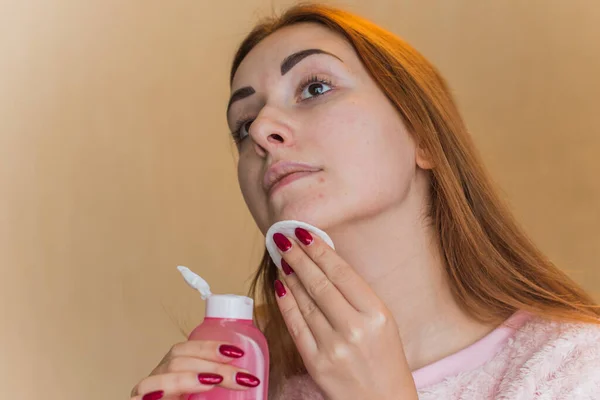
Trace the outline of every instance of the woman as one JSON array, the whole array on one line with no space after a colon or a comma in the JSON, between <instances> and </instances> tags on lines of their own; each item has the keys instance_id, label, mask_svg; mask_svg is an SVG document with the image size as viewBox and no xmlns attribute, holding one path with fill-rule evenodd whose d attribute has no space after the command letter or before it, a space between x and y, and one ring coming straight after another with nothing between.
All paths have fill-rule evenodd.
<instances>
[{"instance_id":1,"label":"woman","mask_svg":"<svg viewBox=\"0 0 600 400\"><path fill-rule=\"evenodd\" d=\"M465 399L600 398L600 312L597 304L533 245L498 198L478 156L444 80L426 59L396 36L359 17L338 9L317 5L301 5L258 25L241 44L231 69L231 98L226 115L239 151L238 178L244 198L263 235L277 220L294 219L314 224L329 234L337 247L334 251L307 231L296 230L296 238L274 237L287 264L280 274L266 251L250 292L265 308L260 322L271 347L271 399ZM207 391L216 385L246 391L260 383L246 372L238 371L227 363L242 354L219 342L187 342L175 345L151 375L140 382L132 392L133 399L184 399L183 393ZM265 172L302 172L277 185L265 177Z\"/></svg>"}]
</instances>

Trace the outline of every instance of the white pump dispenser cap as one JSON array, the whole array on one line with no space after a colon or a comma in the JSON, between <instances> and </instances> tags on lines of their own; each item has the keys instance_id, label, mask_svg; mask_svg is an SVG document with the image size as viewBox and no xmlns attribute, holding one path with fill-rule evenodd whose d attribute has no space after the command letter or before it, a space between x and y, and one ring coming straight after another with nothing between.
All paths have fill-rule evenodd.
<instances>
[{"instance_id":1,"label":"white pump dispenser cap","mask_svg":"<svg viewBox=\"0 0 600 400\"><path fill-rule=\"evenodd\" d=\"M207 300L205 317L221 318L242 319L252 320L253 316L253 299L248 297L230 294L226 294L222 295L212 295Z\"/></svg>"},{"instance_id":2,"label":"white pump dispenser cap","mask_svg":"<svg viewBox=\"0 0 600 400\"><path fill-rule=\"evenodd\" d=\"M178 266L177 268L181 273L188 284L189 285L200 292L203 299L207 300L206 307L205 317L218 318L244 319L249 320L253 320L253 299L248 297L230 294L220 295L215 295L211 293L210 288L207 282L188 268L184 266Z\"/></svg>"}]
</instances>

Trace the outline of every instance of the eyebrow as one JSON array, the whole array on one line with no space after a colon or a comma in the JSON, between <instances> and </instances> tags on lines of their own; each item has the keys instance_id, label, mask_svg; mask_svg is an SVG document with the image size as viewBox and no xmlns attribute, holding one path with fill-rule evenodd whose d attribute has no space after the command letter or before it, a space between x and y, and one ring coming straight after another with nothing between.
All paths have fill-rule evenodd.
<instances>
[{"instance_id":1,"label":"eyebrow","mask_svg":"<svg viewBox=\"0 0 600 400\"><path fill-rule=\"evenodd\" d=\"M321 49L314 48L312 49L301 50L290 55L283 60L281 64L281 76L283 76L293 68L297 64L305 58L312 55L319 54L325 54L334 57L343 62L339 57L331 53ZM254 88L250 86L246 86L235 91L230 98L227 108L227 113L228 115L232 104L237 101L253 95L255 92Z\"/></svg>"}]
</instances>

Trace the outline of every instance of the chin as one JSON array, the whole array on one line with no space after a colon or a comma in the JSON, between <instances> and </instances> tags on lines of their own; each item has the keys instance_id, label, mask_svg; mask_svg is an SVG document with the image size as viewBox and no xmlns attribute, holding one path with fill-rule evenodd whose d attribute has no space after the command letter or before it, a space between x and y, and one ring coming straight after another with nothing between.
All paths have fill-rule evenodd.
<instances>
[{"instance_id":1,"label":"chin","mask_svg":"<svg viewBox=\"0 0 600 400\"><path fill-rule=\"evenodd\" d=\"M341 208L332 202L326 202L321 199L317 201L306 201L304 198L304 201L292 202L287 203L271 216L269 226L276 222L284 220L295 220L307 223L325 231L329 228L345 222L344 217L345 214Z\"/></svg>"}]
</instances>

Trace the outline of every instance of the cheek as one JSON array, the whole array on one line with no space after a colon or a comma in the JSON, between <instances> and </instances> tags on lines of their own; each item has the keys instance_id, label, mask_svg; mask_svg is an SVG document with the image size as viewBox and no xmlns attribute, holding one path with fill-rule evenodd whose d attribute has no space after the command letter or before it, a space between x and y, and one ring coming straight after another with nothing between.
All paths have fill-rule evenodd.
<instances>
[{"instance_id":1,"label":"cheek","mask_svg":"<svg viewBox=\"0 0 600 400\"><path fill-rule=\"evenodd\" d=\"M266 216L266 201L260 181L260 169L247 164L241 158L238 164L238 182L244 200L251 214L259 227L261 227L265 224Z\"/></svg>"},{"instance_id":2,"label":"cheek","mask_svg":"<svg viewBox=\"0 0 600 400\"><path fill-rule=\"evenodd\" d=\"M342 191L349 197L365 194L369 196L361 196L361 202L381 202L387 199L396 201L405 196L416 171L415 162L415 147L410 135L404 126L394 107L378 99L371 101L357 101L348 103L331 121L326 138L320 141L324 146L323 150L328 157L325 162L339 179L334 179L340 183Z\"/></svg>"}]
</instances>

